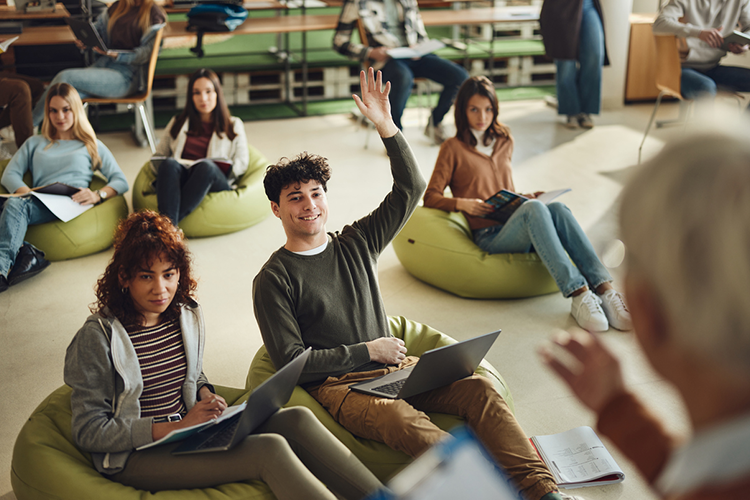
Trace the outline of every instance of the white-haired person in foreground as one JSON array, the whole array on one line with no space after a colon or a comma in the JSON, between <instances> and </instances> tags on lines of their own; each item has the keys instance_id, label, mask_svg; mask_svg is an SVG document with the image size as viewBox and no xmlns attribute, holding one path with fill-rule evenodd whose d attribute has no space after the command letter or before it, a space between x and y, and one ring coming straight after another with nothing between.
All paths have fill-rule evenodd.
<instances>
[{"instance_id":1,"label":"white-haired person in foreground","mask_svg":"<svg viewBox=\"0 0 750 500\"><path fill-rule=\"evenodd\" d=\"M691 137L668 146L637 173L622 194L621 231L626 248L627 268L625 287L636 335L642 349L657 372L676 387L685 403L695 434L682 444L672 436L625 387L618 361L598 340L590 334L577 334L554 340L579 362L576 370L563 363L547 349L541 349L546 362L561 376L581 401L598 414L598 430L613 441L636 465L661 496L673 500L750 499L750 143L745 139L715 134Z\"/></svg>"}]
</instances>

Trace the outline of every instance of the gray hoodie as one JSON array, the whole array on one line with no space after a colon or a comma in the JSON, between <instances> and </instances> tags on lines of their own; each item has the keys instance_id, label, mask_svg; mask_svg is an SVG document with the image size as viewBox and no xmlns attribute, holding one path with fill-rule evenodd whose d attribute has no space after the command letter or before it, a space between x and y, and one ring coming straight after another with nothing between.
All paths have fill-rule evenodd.
<instances>
[{"instance_id":1,"label":"gray hoodie","mask_svg":"<svg viewBox=\"0 0 750 500\"><path fill-rule=\"evenodd\" d=\"M689 51L683 63L683 67L705 70L715 67L726 54L726 50L713 48L698 38L699 34L703 30L723 27L721 31L722 36L726 37L736 30L744 32L750 30L750 0L671 0L661 11L653 25L653 34L673 34L679 37L686 38Z\"/></svg>"},{"instance_id":2,"label":"gray hoodie","mask_svg":"<svg viewBox=\"0 0 750 500\"><path fill-rule=\"evenodd\" d=\"M72 436L77 446L91 453L95 467L100 473L113 474L123 469L130 454L135 448L153 442L152 433L153 418L141 418L139 398L144 387L139 362L130 338L122 324L116 318L110 317L105 312L90 316L68 346L65 359L64 376L65 383L73 389L71 397L72 417ZM187 409L192 408L196 402L198 390L209 383L202 372L202 359L205 336L204 322L200 306L193 303L181 307L180 324L183 337L187 366L187 371L182 390L182 398Z\"/></svg>"}]
</instances>

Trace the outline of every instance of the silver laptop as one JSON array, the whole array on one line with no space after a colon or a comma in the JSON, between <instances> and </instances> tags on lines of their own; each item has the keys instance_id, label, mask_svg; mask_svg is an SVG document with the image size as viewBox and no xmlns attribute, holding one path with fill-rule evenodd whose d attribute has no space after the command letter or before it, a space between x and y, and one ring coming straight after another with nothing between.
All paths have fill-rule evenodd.
<instances>
[{"instance_id":1,"label":"silver laptop","mask_svg":"<svg viewBox=\"0 0 750 500\"><path fill-rule=\"evenodd\" d=\"M416 365L363 382L351 385L350 389L359 392L379 397L395 399L402 399L447 385L472 374L497 338L501 331L494 332L479 336L465 341L431 350L423 354Z\"/></svg>"},{"instance_id":2,"label":"silver laptop","mask_svg":"<svg viewBox=\"0 0 750 500\"><path fill-rule=\"evenodd\" d=\"M300 355L279 370L252 392L247 402L246 408L235 416L195 434L188 438L179 446L172 451L172 455L177 455L228 450L244 439L262 424L289 400L312 349L308 348Z\"/></svg>"}]
</instances>

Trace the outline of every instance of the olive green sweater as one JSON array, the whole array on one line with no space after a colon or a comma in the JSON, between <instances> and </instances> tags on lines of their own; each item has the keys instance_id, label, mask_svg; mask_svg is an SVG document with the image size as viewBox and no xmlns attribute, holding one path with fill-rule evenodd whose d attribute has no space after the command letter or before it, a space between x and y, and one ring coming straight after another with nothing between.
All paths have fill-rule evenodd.
<instances>
[{"instance_id":1,"label":"olive green sweater","mask_svg":"<svg viewBox=\"0 0 750 500\"><path fill-rule=\"evenodd\" d=\"M254 280L253 287L254 310L267 351L277 369L289 362L310 345L313 349L299 382L308 386L324 381L329 376L336 376L351 372L383 368L382 364L371 362L365 342L390 335L387 318L378 283L377 259L413 213L426 186L415 157L400 131L396 136L383 140L389 155L394 182L392 190L372 213L335 233L329 233L329 242L324 252L311 256L295 254L282 247L271 256Z\"/></svg>"}]
</instances>

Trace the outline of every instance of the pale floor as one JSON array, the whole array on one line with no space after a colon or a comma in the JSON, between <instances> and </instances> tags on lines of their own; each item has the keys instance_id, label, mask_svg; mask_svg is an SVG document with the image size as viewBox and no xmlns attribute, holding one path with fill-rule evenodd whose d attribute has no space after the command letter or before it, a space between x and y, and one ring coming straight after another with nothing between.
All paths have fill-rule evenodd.
<instances>
[{"instance_id":1,"label":"pale floor","mask_svg":"<svg viewBox=\"0 0 750 500\"><path fill-rule=\"evenodd\" d=\"M510 384L518 418L528 435L556 433L581 425L595 425L592 414L580 405L540 362L535 350L555 332L576 327L569 313L570 302L558 293L524 300L466 300L417 281L402 267L390 246L380 258L380 284L388 312L425 323L461 340L502 327L503 332L487 357ZM615 202L631 167L637 160L637 148L653 105L639 105L602 113L592 131L568 131L542 101L503 103L500 117L511 126L515 139L514 169L517 188L522 192L567 187L574 189L561 200L568 204L600 252L606 249L616 236L614 220ZM0 294L0 324L2 343L0 354L0 402L0 500L14 499L9 480L13 441L27 417L43 398L61 385L65 348L88 314L87 306L94 300L93 285L111 257L111 250L82 258L53 264L37 277ZM200 281L198 292L209 328L203 369L212 382L243 388L250 361L262 342L252 310L251 281L270 254L285 242L281 224L272 215L260 224L235 234L189 241ZM334 176L329 184L330 232L374 209L392 186L387 158L375 134L370 137L370 150L363 149L364 131L356 129L348 115L331 116L247 123L247 138L272 161L307 150L329 157ZM684 411L674 392L648 367L631 333L611 330L600 336L621 357L627 382L675 430L684 434L689 429ZM655 499L631 464L609 446L628 478L621 484L575 491L588 500ZM128 133L102 134L131 183L149 155L148 150L135 147ZM406 135L417 156L424 176L429 178L439 149L430 147L421 133L426 118L409 109L405 119ZM654 154L665 138L680 132L679 127L654 131L646 146L646 155ZM677 115L676 105L667 104L659 115ZM613 268L616 284L622 273L620 268Z\"/></svg>"}]
</instances>

